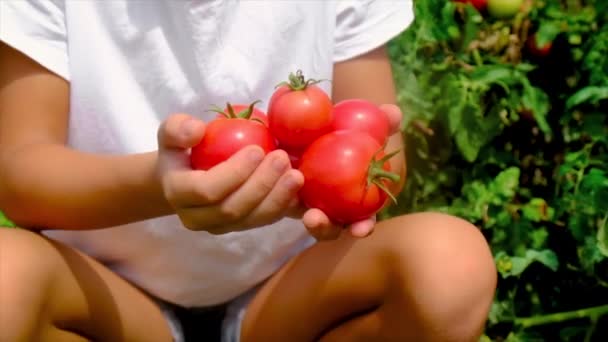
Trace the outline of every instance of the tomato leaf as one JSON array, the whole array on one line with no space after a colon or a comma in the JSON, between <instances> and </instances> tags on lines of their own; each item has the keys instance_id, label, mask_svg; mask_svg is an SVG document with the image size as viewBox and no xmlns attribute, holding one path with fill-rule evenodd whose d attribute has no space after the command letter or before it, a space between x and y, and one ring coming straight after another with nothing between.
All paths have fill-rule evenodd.
<instances>
[{"instance_id":1,"label":"tomato leaf","mask_svg":"<svg viewBox=\"0 0 608 342\"><path fill-rule=\"evenodd\" d=\"M533 116L541 131L546 134L551 134L552 131L546 119L546 116L549 111L549 99L548 95L538 88L532 86L527 80L522 83L524 91L521 98L523 107L532 111Z\"/></svg>"},{"instance_id":2,"label":"tomato leaf","mask_svg":"<svg viewBox=\"0 0 608 342\"><path fill-rule=\"evenodd\" d=\"M496 115L483 117L482 108L473 102L468 104L463 108L461 125L455 133L455 141L464 158L470 162L475 161L481 149L493 138L500 132L500 118Z\"/></svg>"},{"instance_id":3,"label":"tomato leaf","mask_svg":"<svg viewBox=\"0 0 608 342\"><path fill-rule=\"evenodd\" d=\"M545 200L541 198L533 198L526 204L522 208L523 217L533 222L538 222L551 220L554 215L554 209L549 207Z\"/></svg>"},{"instance_id":4,"label":"tomato leaf","mask_svg":"<svg viewBox=\"0 0 608 342\"><path fill-rule=\"evenodd\" d=\"M608 257L608 211L606 215L602 220L600 220L598 224L599 228L597 234L597 244L598 250L604 255L602 256Z\"/></svg>"},{"instance_id":5,"label":"tomato leaf","mask_svg":"<svg viewBox=\"0 0 608 342\"><path fill-rule=\"evenodd\" d=\"M542 250L532 250L530 249L526 251L524 256L510 256L503 252L499 252L495 257L498 266L498 270L502 277L506 278L513 276L520 276L533 262L539 262L553 271L557 271L559 264L557 255L553 251L548 249Z\"/></svg>"},{"instance_id":6,"label":"tomato leaf","mask_svg":"<svg viewBox=\"0 0 608 342\"><path fill-rule=\"evenodd\" d=\"M568 99L566 103L567 109L571 109L577 106L587 103L594 105L596 105L601 101L608 99L608 86L590 86L583 88L575 93Z\"/></svg>"},{"instance_id":7,"label":"tomato leaf","mask_svg":"<svg viewBox=\"0 0 608 342\"><path fill-rule=\"evenodd\" d=\"M559 22L553 21L543 21L540 25L536 37L536 41L539 46L543 46L548 43L553 42L556 38L561 32Z\"/></svg>"},{"instance_id":8,"label":"tomato leaf","mask_svg":"<svg viewBox=\"0 0 608 342\"><path fill-rule=\"evenodd\" d=\"M15 224L12 222L0 211L0 227L15 227Z\"/></svg>"}]
</instances>

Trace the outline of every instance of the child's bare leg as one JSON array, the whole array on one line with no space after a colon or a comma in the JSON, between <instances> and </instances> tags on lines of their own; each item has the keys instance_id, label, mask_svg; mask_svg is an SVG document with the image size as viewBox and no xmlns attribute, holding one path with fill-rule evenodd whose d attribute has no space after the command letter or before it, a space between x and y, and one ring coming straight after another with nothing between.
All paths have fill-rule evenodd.
<instances>
[{"instance_id":1,"label":"child's bare leg","mask_svg":"<svg viewBox=\"0 0 608 342\"><path fill-rule=\"evenodd\" d=\"M483 237L476 228L461 220L440 214L414 214L379 223L371 237L355 240L346 234L338 240L315 245L290 262L263 286L249 306L242 327L243 342L262 341L417 341L475 341L482 331L494 294L496 283L496 272L490 251Z\"/></svg>"},{"instance_id":2,"label":"child's bare leg","mask_svg":"<svg viewBox=\"0 0 608 342\"><path fill-rule=\"evenodd\" d=\"M38 234L23 230L9 229L0 229L0 327L0 341L82 341L86 340L109 341L171 341L170 330L157 305L141 292L100 264L88 257L63 245L48 240Z\"/></svg>"}]
</instances>

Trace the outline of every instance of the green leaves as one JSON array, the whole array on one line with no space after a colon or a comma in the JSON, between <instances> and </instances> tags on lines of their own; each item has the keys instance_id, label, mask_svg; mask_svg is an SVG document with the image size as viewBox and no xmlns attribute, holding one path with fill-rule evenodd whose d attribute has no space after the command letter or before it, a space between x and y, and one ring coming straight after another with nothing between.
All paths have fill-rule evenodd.
<instances>
[{"instance_id":1,"label":"green leaves","mask_svg":"<svg viewBox=\"0 0 608 342\"><path fill-rule=\"evenodd\" d=\"M474 104L468 103L462 107L462 111L455 116L460 115L458 125L454 130L454 140L462 155L467 161L472 162L476 160L481 149L489 143L491 139L499 133L500 123L500 119L496 116L488 118L484 118L481 107Z\"/></svg>"},{"instance_id":2,"label":"green leaves","mask_svg":"<svg viewBox=\"0 0 608 342\"><path fill-rule=\"evenodd\" d=\"M566 109L572 109L577 106L587 103L593 105L597 105L601 101L608 99L608 85L604 86L588 86L581 89L575 93L570 97L566 103Z\"/></svg>"},{"instance_id":3,"label":"green leaves","mask_svg":"<svg viewBox=\"0 0 608 342\"><path fill-rule=\"evenodd\" d=\"M0 227L15 227L15 226L0 210Z\"/></svg>"},{"instance_id":4,"label":"green leaves","mask_svg":"<svg viewBox=\"0 0 608 342\"><path fill-rule=\"evenodd\" d=\"M608 211L602 220L598 220L598 225L599 229L598 230L596 240L597 238L597 247L600 252L604 257L608 257Z\"/></svg>"},{"instance_id":5,"label":"green leaves","mask_svg":"<svg viewBox=\"0 0 608 342\"><path fill-rule=\"evenodd\" d=\"M440 0L415 1L416 21L406 32L390 43L400 103L406 114L403 130L407 143L408 173L405 190L399 197L399 205L391 208L391 216L412 211L437 210L461 217L480 227L492 249L500 276L497 295L491 310L485 337L490 340L560 340L560 331L577 331L565 322L557 323L556 329L536 330L535 326L555 322L549 315L555 313L597 305L598 298L608 298L608 218L608 2L597 0L549 0L528 2L532 7L511 20L496 20L478 13L471 5ZM539 45L553 41L550 55L535 54L526 43L533 33ZM525 324L511 327L503 325L525 315ZM592 329L580 324L587 337ZM569 295L577 296L575 302L566 301Z\"/></svg>"},{"instance_id":6,"label":"green leaves","mask_svg":"<svg viewBox=\"0 0 608 342\"><path fill-rule=\"evenodd\" d=\"M556 38L561 32L561 29L559 23L554 21L542 21L539 26L536 37L536 41L539 46L543 46L548 43L553 42Z\"/></svg>"},{"instance_id":7,"label":"green leaves","mask_svg":"<svg viewBox=\"0 0 608 342\"><path fill-rule=\"evenodd\" d=\"M505 278L512 276L520 276L533 262L539 262L553 271L557 271L559 264L557 255L551 250L546 249L541 251L535 250L527 250L524 256L510 256L506 253L502 251L498 252L495 256L495 260L498 272Z\"/></svg>"},{"instance_id":8,"label":"green leaves","mask_svg":"<svg viewBox=\"0 0 608 342\"><path fill-rule=\"evenodd\" d=\"M504 200L508 200L513 198L519 185L520 170L515 167L511 167L497 175L494 182L489 186L497 196L499 198ZM495 204L502 203L499 199Z\"/></svg>"},{"instance_id":9,"label":"green leaves","mask_svg":"<svg viewBox=\"0 0 608 342\"><path fill-rule=\"evenodd\" d=\"M500 213L497 217L489 215L495 207L505 211L505 205L511 201L516 193L519 183L520 169L512 167L498 174L495 179L485 182L481 180L476 180L466 183L462 189L462 197L455 199L451 207L444 209L446 211L458 216L464 217L474 222L479 221L484 222L486 227L490 227L494 224L496 219L501 219ZM503 218L507 224L510 223L510 218Z\"/></svg>"},{"instance_id":10,"label":"green leaves","mask_svg":"<svg viewBox=\"0 0 608 342\"><path fill-rule=\"evenodd\" d=\"M524 218L532 222L539 222L551 220L553 218L555 211L554 209L549 207L545 200L541 198L533 198L526 204L522 206L522 213Z\"/></svg>"}]
</instances>

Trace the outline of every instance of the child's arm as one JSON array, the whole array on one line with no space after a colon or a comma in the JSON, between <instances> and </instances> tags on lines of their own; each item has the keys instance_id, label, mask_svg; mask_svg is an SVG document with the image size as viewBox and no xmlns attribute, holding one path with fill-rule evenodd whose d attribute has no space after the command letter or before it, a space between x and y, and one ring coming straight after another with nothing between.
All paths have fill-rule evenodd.
<instances>
[{"instance_id":1,"label":"child's arm","mask_svg":"<svg viewBox=\"0 0 608 342\"><path fill-rule=\"evenodd\" d=\"M24 227L75 229L104 227L168 214L172 211L164 199L155 173L156 153L125 156L106 156L86 154L69 149L64 145L67 138L69 95L69 83L50 72L15 50L1 44L0 49L0 206L12 220Z\"/></svg>"},{"instance_id":2,"label":"child's arm","mask_svg":"<svg viewBox=\"0 0 608 342\"><path fill-rule=\"evenodd\" d=\"M204 134L204 123L184 115L172 115L159 129L159 151L144 154L113 156L82 153L66 147L68 120L69 84L22 54L0 43L0 208L20 226L35 229L93 229L113 226L173 213L177 213L185 226L193 230L205 230L216 233L245 229L271 223L282 217L295 205L293 199L303 182L301 174L289 168L288 154L275 150L264 157L260 148L251 147L244 149L224 163L206 172L190 170L186 150L198 142ZM252 159L251 152L258 156Z\"/></svg>"}]
</instances>

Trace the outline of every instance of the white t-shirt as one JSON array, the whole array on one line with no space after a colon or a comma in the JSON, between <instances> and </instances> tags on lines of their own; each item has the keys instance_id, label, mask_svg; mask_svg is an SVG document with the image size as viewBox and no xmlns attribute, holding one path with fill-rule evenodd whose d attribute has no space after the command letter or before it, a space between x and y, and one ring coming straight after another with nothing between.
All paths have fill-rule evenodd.
<instances>
[{"instance_id":1,"label":"white t-shirt","mask_svg":"<svg viewBox=\"0 0 608 342\"><path fill-rule=\"evenodd\" d=\"M99 153L126 154L157 150L156 133L160 123L172 112L185 112L208 120L214 115L205 111L213 104L248 103L260 98L266 105L275 85L286 79L289 73L301 69L308 78L331 79L333 63L351 58L381 45L405 29L413 19L412 0L345 1L309 0L260 1L206 0L163 1L145 0L0 0L0 39L31 57L45 67L69 81L71 85L70 102L69 145L80 150ZM285 261L314 242L298 220L285 219L272 225L246 231L218 236L186 230L175 215L122 226L94 231L48 231L44 233L77 248L96 258L127 279L162 299L186 306L202 306L225 302L244 292L276 271ZM321 84L329 94L328 81Z\"/></svg>"}]
</instances>

